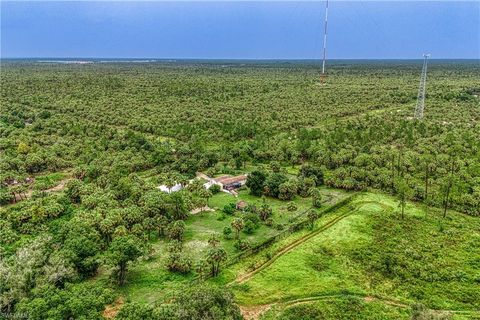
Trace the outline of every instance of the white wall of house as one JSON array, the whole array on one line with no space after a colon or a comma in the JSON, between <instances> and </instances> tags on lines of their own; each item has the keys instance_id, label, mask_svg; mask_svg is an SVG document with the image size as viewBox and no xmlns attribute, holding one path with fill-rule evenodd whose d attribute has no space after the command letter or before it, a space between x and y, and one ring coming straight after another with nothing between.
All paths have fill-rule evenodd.
<instances>
[{"instance_id":1,"label":"white wall of house","mask_svg":"<svg viewBox=\"0 0 480 320\"><path fill-rule=\"evenodd\" d=\"M182 185L181 184L177 184L170 188L169 188L165 185L161 185L156 188L160 189L163 192L170 193L180 191L182 189Z\"/></svg>"}]
</instances>

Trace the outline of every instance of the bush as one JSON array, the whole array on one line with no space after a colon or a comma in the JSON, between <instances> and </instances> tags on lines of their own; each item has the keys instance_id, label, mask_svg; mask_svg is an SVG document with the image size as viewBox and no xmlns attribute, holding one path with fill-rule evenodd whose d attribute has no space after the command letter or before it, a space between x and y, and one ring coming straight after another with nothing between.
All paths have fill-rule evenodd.
<instances>
[{"instance_id":1,"label":"bush","mask_svg":"<svg viewBox=\"0 0 480 320\"><path fill-rule=\"evenodd\" d=\"M167 249L169 251L169 255L166 264L168 270L172 272L176 272L184 274L189 273L192 267L192 259L182 252L183 249L182 242L173 240L169 245Z\"/></svg>"},{"instance_id":2,"label":"bush","mask_svg":"<svg viewBox=\"0 0 480 320\"><path fill-rule=\"evenodd\" d=\"M22 299L15 309L16 313L21 314L28 314L28 319L36 320L53 319L100 319L100 312L104 309L106 304L113 302L114 294L112 290L106 288L102 285L97 285L90 282L85 283L71 284L67 283L64 289L59 289L51 285L38 287L34 292L32 296L27 299Z\"/></svg>"},{"instance_id":3,"label":"bush","mask_svg":"<svg viewBox=\"0 0 480 320\"><path fill-rule=\"evenodd\" d=\"M300 177L307 178L312 178L314 181L316 186L322 185L324 182L324 176L323 171L319 168L315 166L313 166L309 164L303 164L301 168L299 174Z\"/></svg>"},{"instance_id":4,"label":"bush","mask_svg":"<svg viewBox=\"0 0 480 320\"><path fill-rule=\"evenodd\" d=\"M251 246L250 242L247 240L238 240L234 245L237 250L242 251L249 249Z\"/></svg>"},{"instance_id":5,"label":"bush","mask_svg":"<svg viewBox=\"0 0 480 320\"><path fill-rule=\"evenodd\" d=\"M265 220L265 225L266 225L270 227L272 227L274 224L274 220L271 218L269 218Z\"/></svg>"},{"instance_id":6,"label":"bush","mask_svg":"<svg viewBox=\"0 0 480 320\"><path fill-rule=\"evenodd\" d=\"M271 207L268 204L264 203L261 207L258 213L261 220L265 221L272 215L273 211Z\"/></svg>"},{"instance_id":7,"label":"bush","mask_svg":"<svg viewBox=\"0 0 480 320\"><path fill-rule=\"evenodd\" d=\"M223 230L223 234L225 239L230 239L232 238L232 234L233 232L231 227L227 226L225 226Z\"/></svg>"},{"instance_id":8,"label":"bush","mask_svg":"<svg viewBox=\"0 0 480 320\"><path fill-rule=\"evenodd\" d=\"M191 286L186 288L179 293L173 307L175 311L175 316L169 319L187 320L196 319L222 319L239 320L243 319L239 308L235 303L234 297L232 293L223 288L204 284L197 286Z\"/></svg>"},{"instance_id":9,"label":"bush","mask_svg":"<svg viewBox=\"0 0 480 320\"><path fill-rule=\"evenodd\" d=\"M294 180L289 180L279 185L278 190L278 198L282 200L290 200L294 198L297 193L298 188L297 185L298 185L296 181Z\"/></svg>"},{"instance_id":10,"label":"bush","mask_svg":"<svg viewBox=\"0 0 480 320\"><path fill-rule=\"evenodd\" d=\"M274 225L274 227L275 229L280 231L285 229L285 225L282 223L278 223Z\"/></svg>"},{"instance_id":11,"label":"bush","mask_svg":"<svg viewBox=\"0 0 480 320\"><path fill-rule=\"evenodd\" d=\"M243 217L243 218L246 222L247 220L252 222L256 229L259 226L260 220L259 216L257 214L249 212L249 213L244 214Z\"/></svg>"},{"instance_id":12,"label":"bush","mask_svg":"<svg viewBox=\"0 0 480 320\"><path fill-rule=\"evenodd\" d=\"M297 209L297 207L295 203L291 202L287 205L287 210L291 212L296 211Z\"/></svg>"},{"instance_id":13,"label":"bush","mask_svg":"<svg viewBox=\"0 0 480 320\"><path fill-rule=\"evenodd\" d=\"M235 203L230 203L226 205L225 205L223 209L223 211L224 213L229 215L233 215L236 209L236 207Z\"/></svg>"},{"instance_id":14,"label":"bush","mask_svg":"<svg viewBox=\"0 0 480 320\"><path fill-rule=\"evenodd\" d=\"M185 254L181 252L173 252L169 254L166 265L169 271L174 272L185 274L189 273L191 271L192 265L193 264L192 259Z\"/></svg>"},{"instance_id":15,"label":"bush","mask_svg":"<svg viewBox=\"0 0 480 320\"><path fill-rule=\"evenodd\" d=\"M212 194L217 194L222 191L221 190L221 189L219 185L215 184L213 185L208 189L210 190Z\"/></svg>"},{"instance_id":16,"label":"bush","mask_svg":"<svg viewBox=\"0 0 480 320\"><path fill-rule=\"evenodd\" d=\"M7 188L0 188L0 205L5 205L9 203L14 199L13 195L9 192Z\"/></svg>"},{"instance_id":17,"label":"bush","mask_svg":"<svg viewBox=\"0 0 480 320\"><path fill-rule=\"evenodd\" d=\"M252 234L256 228L256 225L250 220L246 220L245 223L245 225L243 229L243 232L247 234Z\"/></svg>"},{"instance_id":18,"label":"bush","mask_svg":"<svg viewBox=\"0 0 480 320\"><path fill-rule=\"evenodd\" d=\"M185 224L182 220L178 220L170 223L167 228L167 235L170 240L176 240L181 241L183 240L183 236L185 229Z\"/></svg>"},{"instance_id":19,"label":"bush","mask_svg":"<svg viewBox=\"0 0 480 320\"><path fill-rule=\"evenodd\" d=\"M153 308L147 304L133 303L127 303L121 307L119 312L115 317L116 320L126 320L147 319L154 319Z\"/></svg>"}]
</instances>

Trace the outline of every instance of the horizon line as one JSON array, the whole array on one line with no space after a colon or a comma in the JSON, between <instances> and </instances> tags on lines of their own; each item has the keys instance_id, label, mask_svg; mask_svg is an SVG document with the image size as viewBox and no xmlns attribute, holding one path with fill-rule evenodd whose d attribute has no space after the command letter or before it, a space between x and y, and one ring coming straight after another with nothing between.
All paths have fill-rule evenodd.
<instances>
[{"instance_id":1,"label":"horizon line","mask_svg":"<svg viewBox=\"0 0 480 320\"><path fill-rule=\"evenodd\" d=\"M280 60L287 61L299 61L303 60L316 61L322 61L322 58L230 58L220 57L216 58L184 57L180 58L168 57L77 57L73 56L55 57L2 57L0 55L0 60L11 60L34 59L43 59L47 60L58 59L88 60L111 59L119 59L126 60L124 59L141 60L228 60L249 61L247 60L257 61L261 60L268 61ZM331 58L326 61L345 60L423 60L423 57L413 58L387 58L372 57L368 58ZM440 57L438 58L430 58L430 60L480 60L480 57L462 58L464 57L454 58L444 58Z\"/></svg>"}]
</instances>

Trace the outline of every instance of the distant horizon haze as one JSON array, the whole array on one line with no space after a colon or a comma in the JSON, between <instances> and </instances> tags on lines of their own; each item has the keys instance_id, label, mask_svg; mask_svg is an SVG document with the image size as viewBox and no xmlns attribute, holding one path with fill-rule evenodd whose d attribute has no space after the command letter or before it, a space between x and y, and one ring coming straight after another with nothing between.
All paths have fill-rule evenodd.
<instances>
[{"instance_id":1,"label":"distant horizon haze","mask_svg":"<svg viewBox=\"0 0 480 320\"><path fill-rule=\"evenodd\" d=\"M0 60L35 60L42 62L41 60L46 60L43 62L54 62L55 60L62 61L93 61L104 60L105 62L114 61L122 61L129 60L142 62L142 60L146 60L143 62L153 62L198 61L233 61L237 62L246 61L303 61L309 61L317 63L322 63L322 58L168 58L146 57L0 57ZM423 57L418 58L333 58L326 60L329 62L356 61L423 61ZM430 57L428 61L453 61L457 60L468 61L475 61L480 60L480 58L436 58Z\"/></svg>"},{"instance_id":2,"label":"distant horizon haze","mask_svg":"<svg viewBox=\"0 0 480 320\"><path fill-rule=\"evenodd\" d=\"M322 53L325 1L305 2L220 2L143 2L103 2L33 1L27 2L1 1L1 46L0 55L3 59L129 59L188 60L320 60ZM431 60L456 59L480 59L480 1L334 1L330 0L328 19L327 60L422 60L422 53L432 53Z\"/></svg>"}]
</instances>

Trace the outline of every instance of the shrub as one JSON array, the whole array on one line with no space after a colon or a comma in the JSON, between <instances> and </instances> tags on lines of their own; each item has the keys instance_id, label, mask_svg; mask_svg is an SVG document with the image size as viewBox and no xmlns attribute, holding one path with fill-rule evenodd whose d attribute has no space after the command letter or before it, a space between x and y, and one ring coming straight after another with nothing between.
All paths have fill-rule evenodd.
<instances>
[{"instance_id":1,"label":"shrub","mask_svg":"<svg viewBox=\"0 0 480 320\"><path fill-rule=\"evenodd\" d=\"M266 221L272 214L272 210L270 206L265 203L263 203L259 211L259 215L261 220Z\"/></svg>"},{"instance_id":2,"label":"shrub","mask_svg":"<svg viewBox=\"0 0 480 320\"><path fill-rule=\"evenodd\" d=\"M252 234L254 231L256 227L256 225L250 220L246 220L245 223L243 230L244 233L248 234Z\"/></svg>"},{"instance_id":3,"label":"shrub","mask_svg":"<svg viewBox=\"0 0 480 320\"><path fill-rule=\"evenodd\" d=\"M183 248L182 243L179 241L173 240L169 245L167 249L169 251L169 255L167 260L166 265L169 271L174 272L182 273L184 274L189 273L192 267L192 259L182 252Z\"/></svg>"},{"instance_id":4,"label":"shrub","mask_svg":"<svg viewBox=\"0 0 480 320\"><path fill-rule=\"evenodd\" d=\"M249 212L249 213L244 214L243 219L247 221L247 220L252 222L253 223L255 228L257 228L259 226L260 220L259 216L257 214Z\"/></svg>"},{"instance_id":5,"label":"shrub","mask_svg":"<svg viewBox=\"0 0 480 320\"><path fill-rule=\"evenodd\" d=\"M232 238L232 234L233 232L231 227L227 226L225 226L223 230L223 234L225 239L230 239Z\"/></svg>"},{"instance_id":6,"label":"shrub","mask_svg":"<svg viewBox=\"0 0 480 320\"><path fill-rule=\"evenodd\" d=\"M234 211L235 213L236 207L235 203L230 203L226 205L225 205L223 209L223 211L224 213L229 215L233 215Z\"/></svg>"},{"instance_id":7,"label":"shrub","mask_svg":"<svg viewBox=\"0 0 480 320\"><path fill-rule=\"evenodd\" d=\"M14 199L13 195L9 192L7 188L0 188L0 205L5 205L9 203Z\"/></svg>"},{"instance_id":8,"label":"shrub","mask_svg":"<svg viewBox=\"0 0 480 320\"><path fill-rule=\"evenodd\" d=\"M181 241L183 240L183 236L185 229L185 224L182 220L178 220L170 223L167 228L167 235L170 240L176 240Z\"/></svg>"},{"instance_id":9,"label":"shrub","mask_svg":"<svg viewBox=\"0 0 480 320\"><path fill-rule=\"evenodd\" d=\"M266 225L270 227L272 227L274 224L274 220L271 218L269 218L265 220L265 225Z\"/></svg>"},{"instance_id":10,"label":"shrub","mask_svg":"<svg viewBox=\"0 0 480 320\"><path fill-rule=\"evenodd\" d=\"M222 191L221 190L221 189L219 185L215 184L213 185L208 189L210 190L212 194L217 194Z\"/></svg>"},{"instance_id":11,"label":"shrub","mask_svg":"<svg viewBox=\"0 0 480 320\"><path fill-rule=\"evenodd\" d=\"M210 285L203 285L187 287L179 293L173 307L175 311L176 316L168 319L188 320L193 319L222 319L239 320L243 319L239 308L235 303L234 297L232 293L223 288Z\"/></svg>"},{"instance_id":12,"label":"shrub","mask_svg":"<svg viewBox=\"0 0 480 320\"><path fill-rule=\"evenodd\" d=\"M234 245L237 250L242 251L249 249L251 246L250 242L247 240L238 240Z\"/></svg>"},{"instance_id":13,"label":"shrub","mask_svg":"<svg viewBox=\"0 0 480 320\"><path fill-rule=\"evenodd\" d=\"M166 265L169 271L174 272L185 274L189 273L191 271L192 265L192 259L185 254L186 253L178 252L171 252L168 257Z\"/></svg>"},{"instance_id":14,"label":"shrub","mask_svg":"<svg viewBox=\"0 0 480 320\"><path fill-rule=\"evenodd\" d=\"M287 205L287 210L292 212L297 210L297 207L295 203L291 202Z\"/></svg>"}]
</instances>

